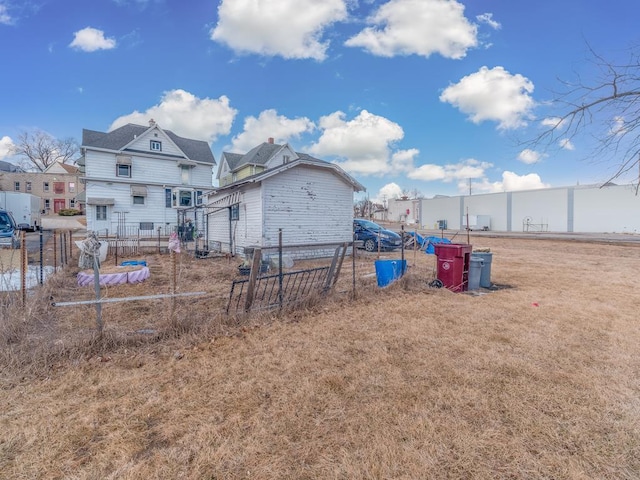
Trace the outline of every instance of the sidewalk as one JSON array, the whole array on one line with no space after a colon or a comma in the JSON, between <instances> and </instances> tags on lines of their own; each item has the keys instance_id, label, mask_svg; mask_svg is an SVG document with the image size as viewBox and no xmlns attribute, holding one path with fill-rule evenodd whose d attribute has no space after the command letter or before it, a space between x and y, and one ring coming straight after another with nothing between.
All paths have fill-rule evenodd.
<instances>
[{"instance_id":1,"label":"sidewalk","mask_svg":"<svg viewBox=\"0 0 640 480\"><path fill-rule=\"evenodd\" d=\"M43 229L48 230L63 230L86 231L86 221L84 216L43 216L41 219Z\"/></svg>"}]
</instances>

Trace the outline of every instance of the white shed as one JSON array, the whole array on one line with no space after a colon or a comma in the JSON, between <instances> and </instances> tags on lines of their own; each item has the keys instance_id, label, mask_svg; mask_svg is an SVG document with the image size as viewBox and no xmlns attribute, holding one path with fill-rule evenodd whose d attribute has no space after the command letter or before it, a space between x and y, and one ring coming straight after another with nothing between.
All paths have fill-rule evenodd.
<instances>
[{"instance_id":1,"label":"white shed","mask_svg":"<svg viewBox=\"0 0 640 480\"><path fill-rule=\"evenodd\" d=\"M295 152L295 160L287 159L276 165L265 160L266 170L218 188L208 196L207 207L209 248L241 255L247 247L272 247L278 245L280 228L283 235L283 243L289 245L348 242L352 240L353 206L354 192L363 191L364 187L336 165L309 156ZM270 143L264 143L264 151L279 151Z\"/></svg>"}]
</instances>

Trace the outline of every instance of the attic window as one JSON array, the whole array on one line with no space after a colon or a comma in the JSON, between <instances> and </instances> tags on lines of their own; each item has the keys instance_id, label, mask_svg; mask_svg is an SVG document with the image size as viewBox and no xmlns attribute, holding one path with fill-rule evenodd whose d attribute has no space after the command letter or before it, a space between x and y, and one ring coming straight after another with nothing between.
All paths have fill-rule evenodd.
<instances>
[{"instance_id":1,"label":"attic window","mask_svg":"<svg viewBox=\"0 0 640 480\"><path fill-rule=\"evenodd\" d=\"M161 141L154 140L150 140L150 150L153 151L162 151L162 145Z\"/></svg>"},{"instance_id":2,"label":"attic window","mask_svg":"<svg viewBox=\"0 0 640 480\"><path fill-rule=\"evenodd\" d=\"M290 156L288 155L284 155L283 158L283 163L285 163L285 164L290 162Z\"/></svg>"}]
</instances>

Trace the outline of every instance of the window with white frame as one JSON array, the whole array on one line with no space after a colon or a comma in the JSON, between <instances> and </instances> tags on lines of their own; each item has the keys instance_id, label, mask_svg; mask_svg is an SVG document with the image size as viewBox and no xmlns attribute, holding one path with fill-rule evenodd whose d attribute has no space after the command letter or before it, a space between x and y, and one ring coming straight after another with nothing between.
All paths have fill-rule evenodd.
<instances>
[{"instance_id":1,"label":"window with white frame","mask_svg":"<svg viewBox=\"0 0 640 480\"><path fill-rule=\"evenodd\" d=\"M16 182L18 181L14 182L14 190L16 191L20 191L20 182Z\"/></svg>"},{"instance_id":2,"label":"window with white frame","mask_svg":"<svg viewBox=\"0 0 640 480\"><path fill-rule=\"evenodd\" d=\"M50 208L50 199L46 199L45 198L44 203L45 210L49 210Z\"/></svg>"},{"instance_id":3,"label":"window with white frame","mask_svg":"<svg viewBox=\"0 0 640 480\"><path fill-rule=\"evenodd\" d=\"M74 207L75 209L76 204L76 200L74 199L70 199L69 202L69 207L73 209Z\"/></svg>"},{"instance_id":4,"label":"window with white frame","mask_svg":"<svg viewBox=\"0 0 640 480\"><path fill-rule=\"evenodd\" d=\"M50 182L43 182L43 191L48 192L50 188L49 183Z\"/></svg>"},{"instance_id":5,"label":"window with white frame","mask_svg":"<svg viewBox=\"0 0 640 480\"><path fill-rule=\"evenodd\" d=\"M130 178L131 176L131 165L121 164L117 164L116 167L116 175L119 177L126 177Z\"/></svg>"},{"instance_id":6,"label":"window with white frame","mask_svg":"<svg viewBox=\"0 0 640 480\"><path fill-rule=\"evenodd\" d=\"M132 201L133 205L144 205L145 203L145 197L143 196L137 195L133 195L132 197Z\"/></svg>"},{"instance_id":7,"label":"window with white frame","mask_svg":"<svg viewBox=\"0 0 640 480\"><path fill-rule=\"evenodd\" d=\"M158 152L162 151L162 145L161 141L155 140L150 140L150 150L153 151L158 151Z\"/></svg>"},{"instance_id":8,"label":"window with white frame","mask_svg":"<svg viewBox=\"0 0 640 480\"><path fill-rule=\"evenodd\" d=\"M26 191L28 191L28 192L32 190L32 183L33 182L27 181L25 185L26 187Z\"/></svg>"},{"instance_id":9,"label":"window with white frame","mask_svg":"<svg viewBox=\"0 0 640 480\"><path fill-rule=\"evenodd\" d=\"M68 190L70 193L74 193L75 191L75 182L69 182L68 186Z\"/></svg>"},{"instance_id":10,"label":"window with white frame","mask_svg":"<svg viewBox=\"0 0 640 480\"><path fill-rule=\"evenodd\" d=\"M98 221L103 220L107 220L107 206L105 205L97 205L96 208L96 220Z\"/></svg>"}]
</instances>

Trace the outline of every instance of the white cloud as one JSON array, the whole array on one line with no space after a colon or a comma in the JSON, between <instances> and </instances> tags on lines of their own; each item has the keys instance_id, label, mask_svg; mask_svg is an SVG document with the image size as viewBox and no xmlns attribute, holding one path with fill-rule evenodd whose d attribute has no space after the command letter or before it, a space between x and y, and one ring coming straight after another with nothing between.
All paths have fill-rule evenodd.
<instances>
[{"instance_id":1,"label":"white cloud","mask_svg":"<svg viewBox=\"0 0 640 480\"><path fill-rule=\"evenodd\" d=\"M258 118L251 116L245 118L244 127L243 132L233 138L232 142L231 151L244 153L271 137L275 139L276 143L283 143L287 142L294 137L298 137L304 133L313 131L315 127L314 123L306 117L290 119L282 115L278 115L276 110L272 109L261 112Z\"/></svg>"},{"instance_id":2,"label":"white cloud","mask_svg":"<svg viewBox=\"0 0 640 480\"><path fill-rule=\"evenodd\" d=\"M501 28L501 24L493 19L493 14L491 13L483 13L485 14L477 15L476 17L477 21L481 23L484 23L488 25L492 28L496 30L500 29Z\"/></svg>"},{"instance_id":3,"label":"white cloud","mask_svg":"<svg viewBox=\"0 0 640 480\"><path fill-rule=\"evenodd\" d=\"M540 122L542 126L552 128L558 128L562 127L565 123L566 122L559 117L546 117Z\"/></svg>"},{"instance_id":4,"label":"white cloud","mask_svg":"<svg viewBox=\"0 0 640 480\"><path fill-rule=\"evenodd\" d=\"M565 138L558 141L561 148L567 150L571 151L575 150L575 147L571 140L567 138Z\"/></svg>"},{"instance_id":5,"label":"white cloud","mask_svg":"<svg viewBox=\"0 0 640 480\"><path fill-rule=\"evenodd\" d=\"M628 132L625 122L624 117L619 116L615 116L612 121L610 129L609 134L615 136L622 136Z\"/></svg>"},{"instance_id":6,"label":"white cloud","mask_svg":"<svg viewBox=\"0 0 640 480\"><path fill-rule=\"evenodd\" d=\"M325 28L338 21L346 19L347 9L345 0L280 0L276 1L264 0L222 0L218 8L219 21L215 28L210 31L211 39L225 44L238 53L254 53L270 56L280 56L290 59L312 58L318 60L325 60L328 42L321 43L321 37Z\"/></svg>"},{"instance_id":7,"label":"white cloud","mask_svg":"<svg viewBox=\"0 0 640 480\"><path fill-rule=\"evenodd\" d=\"M438 164L425 164L408 173L408 177L412 179L426 181L437 181L450 182L454 180L480 178L484 176L486 170L493 165L487 162L483 162L473 159L468 159L464 161L456 164L436 165Z\"/></svg>"},{"instance_id":8,"label":"white cloud","mask_svg":"<svg viewBox=\"0 0 640 480\"><path fill-rule=\"evenodd\" d=\"M538 162L542 159L544 155L540 153L530 149L525 149L520 152L518 156L518 160L526 164L534 164Z\"/></svg>"},{"instance_id":9,"label":"white cloud","mask_svg":"<svg viewBox=\"0 0 640 480\"><path fill-rule=\"evenodd\" d=\"M412 148L414 149L403 150L399 150L393 153L391 159L391 164L393 172L410 172L414 170L414 159L419 153L418 149Z\"/></svg>"},{"instance_id":10,"label":"white cloud","mask_svg":"<svg viewBox=\"0 0 640 480\"><path fill-rule=\"evenodd\" d=\"M105 38L103 31L91 27L87 27L74 33L74 40L69 45L69 47L88 52L93 52L99 50L108 50L116 47L116 41L112 38Z\"/></svg>"},{"instance_id":11,"label":"white cloud","mask_svg":"<svg viewBox=\"0 0 640 480\"><path fill-rule=\"evenodd\" d=\"M9 14L6 5L0 3L0 24L10 25L14 22L12 18Z\"/></svg>"},{"instance_id":12,"label":"white cloud","mask_svg":"<svg viewBox=\"0 0 640 480\"><path fill-rule=\"evenodd\" d=\"M399 198L402 193L402 188L395 183L390 183L385 185L380 189L375 197L371 200L376 203L383 203L386 201L388 202L389 199Z\"/></svg>"},{"instance_id":13,"label":"white cloud","mask_svg":"<svg viewBox=\"0 0 640 480\"><path fill-rule=\"evenodd\" d=\"M502 175L502 182L489 182L485 177L481 182L473 183L471 187L473 193L493 193L511 191L529 190L547 188L551 186L543 182L538 174L533 173L524 175L518 175L514 172L504 171ZM469 185L462 182L457 186L461 193L469 191Z\"/></svg>"},{"instance_id":14,"label":"white cloud","mask_svg":"<svg viewBox=\"0 0 640 480\"><path fill-rule=\"evenodd\" d=\"M390 173L391 169L391 147L394 142L403 138L404 132L400 125L384 117L378 116L363 110L353 120L345 121L345 113L338 111L320 118L318 124L323 133L317 142L309 147L310 153L321 156L338 157L338 164L348 172L365 175ZM404 156L406 161L406 152L399 155Z\"/></svg>"},{"instance_id":15,"label":"white cloud","mask_svg":"<svg viewBox=\"0 0 640 480\"><path fill-rule=\"evenodd\" d=\"M345 42L346 46L363 48L374 55L388 57L413 54L428 57L435 52L447 58L459 59L464 57L468 49L477 46L477 26L469 22L464 15L464 5L454 0L390 0L379 8L368 20L369 26Z\"/></svg>"},{"instance_id":16,"label":"white cloud","mask_svg":"<svg viewBox=\"0 0 640 480\"><path fill-rule=\"evenodd\" d=\"M217 99L199 98L192 94L181 89L177 89L164 93L160 103L151 107L144 112L135 111L130 114L119 117L111 124L109 131L129 123L133 123L147 126L150 119L154 119L161 128L170 130L181 136L212 142L220 135L228 135L237 111L229 105L229 100L226 96L222 96Z\"/></svg>"},{"instance_id":17,"label":"white cloud","mask_svg":"<svg viewBox=\"0 0 640 480\"><path fill-rule=\"evenodd\" d=\"M0 139L0 160L4 158L9 157L12 153L14 147L14 143L9 136L5 136Z\"/></svg>"},{"instance_id":18,"label":"white cloud","mask_svg":"<svg viewBox=\"0 0 640 480\"><path fill-rule=\"evenodd\" d=\"M530 95L534 89L533 83L521 74L512 75L502 67L495 67L491 69L483 65L479 71L464 77L456 84L452 84L444 90L440 96L440 101L449 103L468 115L472 122L477 123L487 120L498 122L499 129L513 129L527 125L527 119L533 118L531 111L535 104Z\"/></svg>"}]
</instances>

